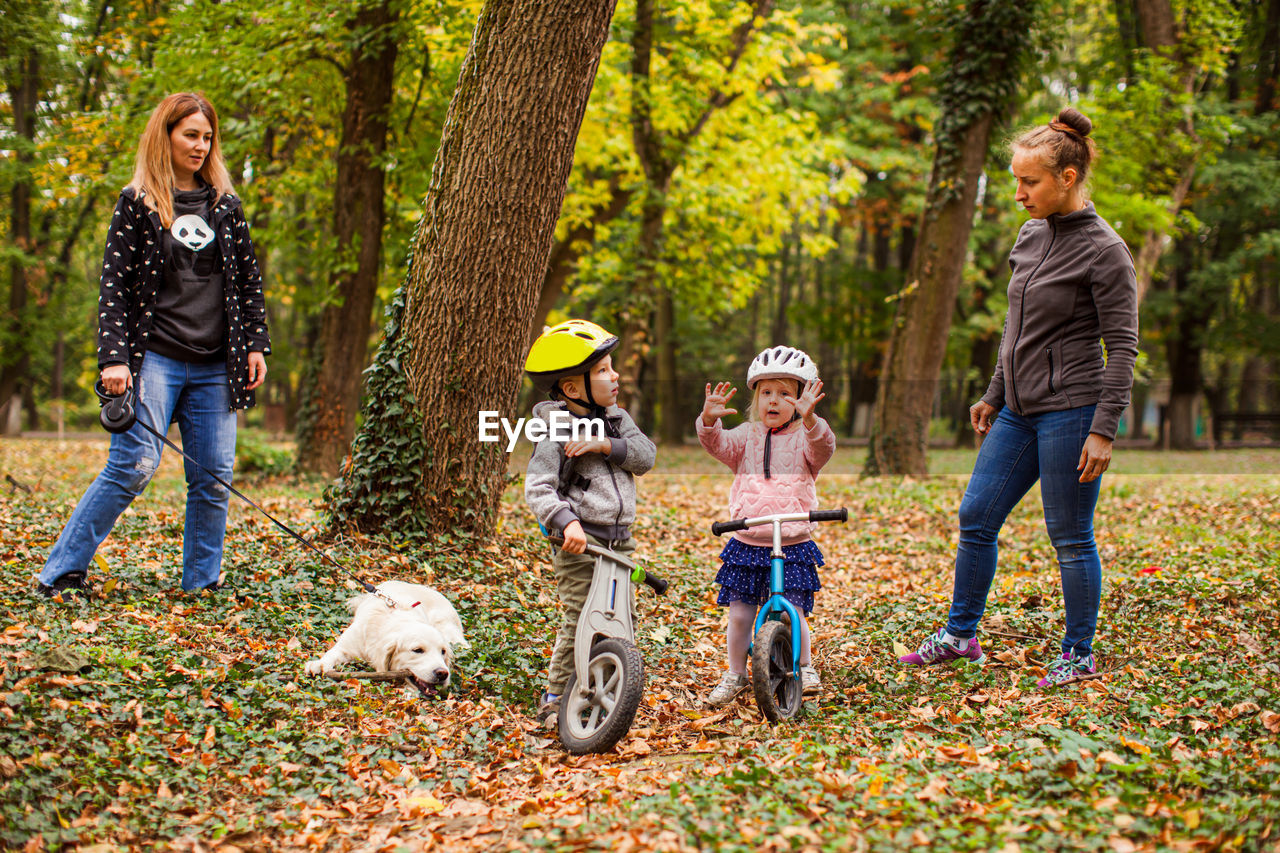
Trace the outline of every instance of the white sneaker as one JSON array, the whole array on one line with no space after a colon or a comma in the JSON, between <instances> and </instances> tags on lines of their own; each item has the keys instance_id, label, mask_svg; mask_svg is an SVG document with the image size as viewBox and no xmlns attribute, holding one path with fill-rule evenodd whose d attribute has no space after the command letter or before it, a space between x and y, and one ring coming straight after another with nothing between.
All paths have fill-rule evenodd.
<instances>
[{"instance_id":1,"label":"white sneaker","mask_svg":"<svg viewBox=\"0 0 1280 853\"><path fill-rule=\"evenodd\" d=\"M748 685L748 680L745 675L738 674L731 671L726 671L720 682L707 699L707 703L713 707L717 707L725 705L732 701L736 696L745 690Z\"/></svg>"},{"instance_id":2,"label":"white sneaker","mask_svg":"<svg viewBox=\"0 0 1280 853\"><path fill-rule=\"evenodd\" d=\"M821 680L818 671L812 666L800 666L800 672L802 683L802 694L815 694L821 691Z\"/></svg>"}]
</instances>

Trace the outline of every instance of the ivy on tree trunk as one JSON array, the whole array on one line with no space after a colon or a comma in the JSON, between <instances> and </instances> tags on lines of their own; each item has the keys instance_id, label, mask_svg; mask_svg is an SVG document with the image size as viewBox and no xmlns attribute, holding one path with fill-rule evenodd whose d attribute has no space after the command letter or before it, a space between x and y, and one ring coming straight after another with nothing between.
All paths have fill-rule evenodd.
<instances>
[{"instance_id":1,"label":"ivy on tree trunk","mask_svg":"<svg viewBox=\"0 0 1280 853\"><path fill-rule=\"evenodd\" d=\"M1037 4L976 0L956 9L950 22L953 43L939 89L940 117L934 163L919 232L906 285L898 297L897 311L878 391L876 413L866 466L867 475L901 474L921 477L927 474L928 428L971 232L979 180L985 164L992 130L1006 119L1031 42Z\"/></svg>"},{"instance_id":2,"label":"ivy on tree trunk","mask_svg":"<svg viewBox=\"0 0 1280 853\"><path fill-rule=\"evenodd\" d=\"M478 411L490 410L513 419L530 328L573 158L576 140L615 6L614 0L488 0L482 8L445 122L441 143L412 247L409 272L391 307L391 322L369 373L365 420L353 443L351 462L330 493L332 524L411 539L453 531L486 536L492 530L509 460L502 445L477 440Z\"/></svg>"}]
</instances>

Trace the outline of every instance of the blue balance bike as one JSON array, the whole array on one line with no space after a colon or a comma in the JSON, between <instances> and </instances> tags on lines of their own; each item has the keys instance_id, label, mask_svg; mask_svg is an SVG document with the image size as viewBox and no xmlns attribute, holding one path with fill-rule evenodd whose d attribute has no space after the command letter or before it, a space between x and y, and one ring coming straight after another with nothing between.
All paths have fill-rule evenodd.
<instances>
[{"instance_id":1,"label":"blue balance bike","mask_svg":"<svg viewBox=\"0 0 1280 853\"><path fill-rule=\"evenodd\" d=\"M634 642L633 609L633 585L642 582L659 594L665 594L668 584L622 554L588 543L585 552L595 557L593 580L576 626L574 670L566 684L557 721L560 741L571 754L603 753L609 751L629 731L643 696L644 686L644 662ZM558 547L564 543L560 536L549 536L550 543Z\"/></svg>"},{"instance_id":2,"label":"blue balance bike","mask_svg":"<svg viewBox=\"0 0 1280 853\"><path fill-rule=\"evenodd\" d=\"M800 712L803 704L799 657L801 644L800 615L795 606L783 596L784 558L781 541L781 526L783 522L804 521L848 521L847 508L778 514L713 523L712 530L716 536L765 524L772 524L773 539L770 582L771 596L758 611L749 654L751 661L751 680L756 701L767 719L772 722L790 719Z\"/></svg>"}]
</instances>

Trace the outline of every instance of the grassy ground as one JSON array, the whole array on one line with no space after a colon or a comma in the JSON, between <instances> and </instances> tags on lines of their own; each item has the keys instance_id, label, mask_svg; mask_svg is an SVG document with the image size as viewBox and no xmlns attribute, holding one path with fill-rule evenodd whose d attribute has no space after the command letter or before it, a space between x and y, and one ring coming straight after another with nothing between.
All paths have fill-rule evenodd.
<instances>
[{"instance_id":1,"label":"grassy ground","mask_svg":"<svg viewBox=\"0 0 1280 853\"><path fill-rule=\"evenodd\" d=\"M991 658L982 671L907 671L894 658L943 620L950 587L955 515L972 453L935 451L928 481L858 479L863 449L842 448L819 482L824 505L849 507L852 521L820 531L828 562L813 624L825 690L797 723L766 726L749 699L714 713L700 703L722 671L723 619L712 586L718 542L707 531L726 505L729 477L693 447L661 452L660 468L641 480L640 554L673 584L664 600L642 591L639 638L649 677L646 698L630 736L610 755L572 759L531 720L557 612L544 548L513 484L497 539L480 547L446 538L423 554L361 539L331 543L330 552L367 578L429 579L457 603L474 646L458 662L459 683L449 697L425 701L397 686L305 678L301 666L327 648L348 618L340 603L354 586L246 507L233 507L224 569L237 594L181 594L182 471L171 457L99 552L95 598L58 605L35 596L32 580L80 493L105 459L105 441L0 441L0 470L19 484L0 488L0 845L8 847L371 849L931 849L1280 850L1280 660L1275 639L1280 633L1280 451L1239 451L1177 455L1122 450L1105 482L1098 517L1106 586L1096 648L1107 675L1048 695L1033 687L1061 632L1061 593L1035 493L1011 517L981 639ZM305 531L317 522L319 485L276 478L241 483L272 511ZM74 653L80 661L54 660L52 648Z\"/></svg>"}]
</instances>

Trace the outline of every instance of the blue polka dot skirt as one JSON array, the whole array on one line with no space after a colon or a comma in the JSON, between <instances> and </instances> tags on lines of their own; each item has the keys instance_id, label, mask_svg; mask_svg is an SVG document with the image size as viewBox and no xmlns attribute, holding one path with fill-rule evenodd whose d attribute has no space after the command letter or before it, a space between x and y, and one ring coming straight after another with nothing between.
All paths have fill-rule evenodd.
<instances>
[{"instance_id":1,"label":"blue polka dot skirt","mask_svg":"<svg viewBox=\"0 0 1280 853\"><path fill-rule=\"evenodd\" d=\"M770 564L772 548L768 546L753 546L731 538L720 554L723 564L714 581L721 585L716 604L727 605L734 601L741 601L757 606L764 604L770 596ZM783 546L784 561L783 596L806 615L812 613L815 591L821 588L816 568L824 564L823 554L811 539L796 544Z\"/></svg>"}]
</instances>

